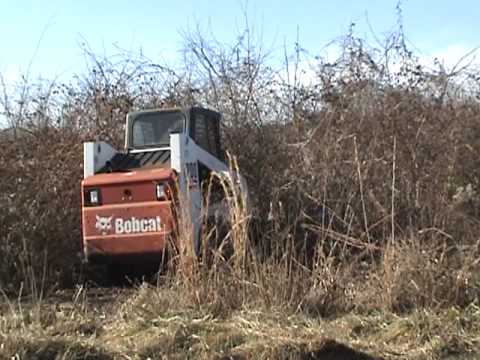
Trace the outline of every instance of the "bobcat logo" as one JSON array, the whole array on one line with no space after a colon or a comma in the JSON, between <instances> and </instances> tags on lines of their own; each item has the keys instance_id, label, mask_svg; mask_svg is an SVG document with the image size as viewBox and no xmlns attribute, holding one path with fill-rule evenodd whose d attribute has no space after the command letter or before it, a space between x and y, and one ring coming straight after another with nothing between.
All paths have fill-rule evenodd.
<instances>
[{"instance_id":1,"label":"bobcat logo","mask_svg":"<svg viewBox=\"0 0 480 360\"><path fill-rule=\"evenodd\" d=\"M103 234L101 235L106 235L109 230L111 229L112 225L111 223L113 216L107 217L101 217L97 215L96 216L96 223L95 227Z\"/></svg>"}]
</instances>

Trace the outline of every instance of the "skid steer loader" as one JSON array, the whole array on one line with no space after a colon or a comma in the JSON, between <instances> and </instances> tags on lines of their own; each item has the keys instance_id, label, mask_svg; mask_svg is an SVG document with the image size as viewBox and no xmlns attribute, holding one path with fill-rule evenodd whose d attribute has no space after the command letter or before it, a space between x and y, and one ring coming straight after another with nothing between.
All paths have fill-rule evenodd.
<instances>
[{"instance_id":1,"label":"skid steer loader","mask_svg":"<svg viewBox=\"0 0 480 360\"><path fill-rule=\"evenodd\" d=\"M88 263L99 264L140 263L158 260L174 236L178 216L174 204L180 193L186 194L188 212L190 216L194 249L198 252L200 247L201 214L203 201L202 183L214 172L230 176L229 169L224 161L220 138L220 114L200 107L185 109L175 108L138 111L129 113L126 119L125 149L118 151L103 141L84 143L84 178L81 184L82 200L83 258Z\"/></svg>"}]
</instances>

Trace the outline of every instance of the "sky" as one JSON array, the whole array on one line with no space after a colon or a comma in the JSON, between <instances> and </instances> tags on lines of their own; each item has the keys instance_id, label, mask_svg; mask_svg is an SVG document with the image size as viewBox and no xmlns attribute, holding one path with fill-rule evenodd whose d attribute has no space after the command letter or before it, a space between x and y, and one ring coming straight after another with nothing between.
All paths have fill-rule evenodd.
<instances>
[{"instance_id":1,"label":"sky","mask_svg":"<svg viewBox=\"0 0 480 360\"><path fill-rule=\"evenodd\" d=\"M182 34L198 26L205 31L209 29L219 41L231 42L244 26L246 13L251 28L262 37L265 47L280 56L284 45L292 49L298 33L301 45L311 54L321 54L326 45L347 32L350 23L354 21L357 34L372 38L372 32L380 37L392 29L397 21L396 0L196 0L41 0L0 0L0 74L9 81L15 81L19 74L29 72L30 77L67 77L84 70L85 62L80 44L86 42L95 53L108 55L117 53L116 47L133 51L141 51L154 61L174 63L180 59L179 53L184 43ZM426 57L439 57L451 65L464 54L480 45L479 30L480 1L472 0L403 0L401 4L404 28L408 41Z\"/></svg>"}]
</instances>

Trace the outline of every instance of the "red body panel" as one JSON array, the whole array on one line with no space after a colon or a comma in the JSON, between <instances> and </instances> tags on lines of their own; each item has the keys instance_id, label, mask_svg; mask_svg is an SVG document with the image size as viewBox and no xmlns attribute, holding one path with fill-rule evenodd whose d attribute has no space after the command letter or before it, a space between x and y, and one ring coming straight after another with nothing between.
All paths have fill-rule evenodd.
<instances>
[{"instance_id":1,"label":"red body panel","mask_svg":"<svg viewBox=\"0 0 480 360\"><path fill-rule=\"evenodd\" d=\"M173 182L174 174L171 169L149 169L120 173L114 173L94 175L86 178L82 183L82 222L84 254L87 260L95 260L108 261L117 258L132 259L161 254L171 236L173 227L172 204L169 200L160 201L156 199L156 187L159 182L166 184ZM87 205L84 198L85 192L91 189L99 189L100 193L101 204L96 206Z\"/></svg>"}]
</instances>

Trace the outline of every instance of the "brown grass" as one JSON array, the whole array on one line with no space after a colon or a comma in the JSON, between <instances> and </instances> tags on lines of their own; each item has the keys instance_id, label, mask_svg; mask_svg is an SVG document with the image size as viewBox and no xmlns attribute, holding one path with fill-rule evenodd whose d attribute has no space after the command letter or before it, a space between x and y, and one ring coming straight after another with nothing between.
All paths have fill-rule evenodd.
<instances>
[{"instance_id":1,"label":"brown grass","mask_svg":"<svg viewBox=\"0 0 480 360\"><path fill-rule=\"evenodd\" d=\"M7 358L14 356L24 359L37 358L124 358L181 359L187 355L199 359L226 358L231 355L243 359L329 359L332 353L345 359L360 359L358 350L377 358L436 359L449 355L467 358L479 351L480 321L480 309L474 304L463 309L447 308L439 311L417 310L405 315L397 315L387 311L367 314L351 314L331 319L314 318L282 309L265 311L247 303L242 309L232 310L219 319L211 309L192 306L180 287L157 288L144 285L138 288L120 293L111 293L109 299L102 305L97 301L96 294L82 288L81 301L58 297L47 306L42 307L40 319L29 316L31 309L25 308L19 320L20 312L10 313L4 311L0 317L0 356ZM79 297L78 293L71 293L73 297Z\"/></svg>"}]
</instances>

